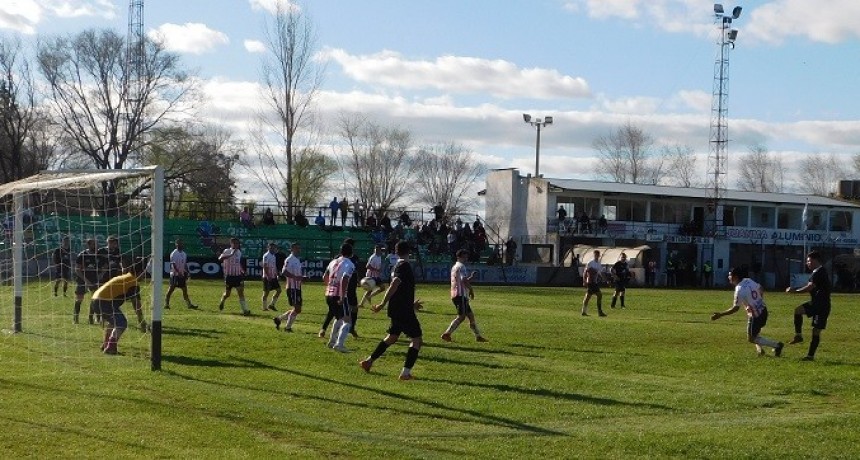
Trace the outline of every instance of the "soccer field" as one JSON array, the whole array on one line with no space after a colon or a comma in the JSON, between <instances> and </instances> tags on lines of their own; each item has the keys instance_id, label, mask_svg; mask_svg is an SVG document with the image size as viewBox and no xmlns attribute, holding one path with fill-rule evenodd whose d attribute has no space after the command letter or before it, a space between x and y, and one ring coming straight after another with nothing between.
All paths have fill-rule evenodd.
<instances>
[{"instance_id":1,"label":"soccer field","mask_svg":"<svg viewBox=\"0 0 860 460\"><path fill-rule=\"evenodd\" d=\"M0 356L5 370L0 377L0 454L5 458L35 457L182 458L386 457L391 458L577 458L847 458L860 456L860 343L860 319L854 295L834 295L833 311L815 362L802 362L809 339L809 323L805 322L806 343L786 347L783 357L757 356L753 345L746 342L744 312L712 322L709 314L730 307L731 291L628 290L627 309L610 309L605 296L606 318L579 316L583 288L477 287L473 308L488 343L476 343L467 325L462 325L448 344L438 338L454 315L446 285L419 285L418 296L426 302L420 317L426 341L414 371L417 381L399 382L407 342L392 346L367 375L356 363L370 353L385 333L387 317L362 309L358 325L361 339L347 339L348 355L329 350L317 335L325 308L320 283L305 284L305 307L291 333L275 331L270 315L259 310L260 283L245 283L252 317L241 317L235 293L222 313L217 308L221 283L191 280L190 294L201 310L186 310L178 291L165 315L163 371L150 372L146 349L149 337L131 328L120 341L120 356L103 356L97 351L101 332L95 325L71 325L72 298L53 298L47 306L54 314L32 315L22 334L2 334ZM771 318L762 335L788 342L793 334L792 309L809 296L766 293ZM72 328L86 339L77 347L56 339L58 331ZM8 307L0 309L5 326L12 322Z\"/></svg>"}]
</instances>

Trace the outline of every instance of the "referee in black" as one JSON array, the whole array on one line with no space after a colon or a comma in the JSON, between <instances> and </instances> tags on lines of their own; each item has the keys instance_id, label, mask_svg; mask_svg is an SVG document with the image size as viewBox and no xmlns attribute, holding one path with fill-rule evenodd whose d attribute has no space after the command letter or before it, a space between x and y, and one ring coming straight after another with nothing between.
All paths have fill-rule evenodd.
<instances>
[{"instance_id":1,"label":"referee in black","mask_svg":"<svg viewBox=\"0 0 860 460\"><path fill-rule=\"evenodd\" d=\"M386 291L382 302L372 308L372 312L378 312L387 304L387 313L391 321L387 336L377 346L371 355L359 363L363 370L369 372L375 360L382 356L390 345L396 342L401 334L407 335L411 340L410 346L407 352L404 367L399 377L400 380L410 380L414 378L411 372L414 365L417 360L422 342L422 330L415 311L421 308L421 303L415 299L415 282L414 273L408 259L410 251L410 244L405 241L399 241L395 246L395 252L400 258L394 266L391 283Z\"/></svg>"}]
</instances>

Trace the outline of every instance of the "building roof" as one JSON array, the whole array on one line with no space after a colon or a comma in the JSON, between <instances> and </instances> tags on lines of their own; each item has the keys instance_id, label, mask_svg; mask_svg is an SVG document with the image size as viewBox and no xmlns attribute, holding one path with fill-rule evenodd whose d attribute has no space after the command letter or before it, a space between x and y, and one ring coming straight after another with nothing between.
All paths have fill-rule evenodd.
<instances>
[{"instance_id":1,"label":"building roof","mask_svg":"<svg viewBox=\"0 0 860 460\"><path fill-rule=\"evenodd\" d=\"M551 188L556 187L564 190L602 192L626 194L700 199L705 200L709 198L710 189L678 187L655 185L635 184L593 181L574 179L565 179L545 178ZM734 201L757 202L772 204L803 205L807 203L813 206L860 208L858 204L834 198L812 195L781 193L772 193L726 190L724 200Z\"/></svg>"}]
</instances>

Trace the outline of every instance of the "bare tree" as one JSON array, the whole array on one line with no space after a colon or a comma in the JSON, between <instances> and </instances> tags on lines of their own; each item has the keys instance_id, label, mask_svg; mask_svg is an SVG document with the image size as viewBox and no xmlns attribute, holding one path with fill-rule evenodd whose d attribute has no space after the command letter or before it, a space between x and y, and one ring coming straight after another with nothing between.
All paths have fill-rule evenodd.
<instances>
[{"instance_id":1,"label":"bare tree","mask_svg":"<svg viewBox=\"0 0 860 460\"><path fill-rule=\"evenodd\" d=\"M415 167L415 156L411 153L412 141L411 132L395 127L383 127L360 116L342 116L339 122L341 135L347 147L347 151L342 161L343 174L354 181L355 194L360 201L381 215L391 209L394 204L406 196L413 184L409 180Z\"/></svg>"},{"instance_id":2,"label":"bare tree","mask_svg":"<svg viewBox=\"0 0 860 460\"><path fill-rule=\"evenodd\" d=\"M447 212L452 215L465 211L474 201L475 194L473 188L479 178L486 174L486 167L477 161L472 151L461 145L452 143L429 145L420 148L416 160L417 197L423 206L431 207L438 203L442 203Z\"/></svg>"},{"instance_id":3,"label":"bare tree","mask_svg":"<svg viewBox=\"0 0 860 460\"><path fill-rule=\"evenodd\" d=\"M285 174L276 174L269 178L284 176L286 184L268 184L269 188L286 189L288 222L293 222L293 208L297 203L294 196L296 188L294 183L295 171L294 145L297 132L311 123L312 103L322 83L324 67L317 65L313 58L316 47L316 39L310 19L295 6L279 4L271 23L267 25L267 42L270 54L263 65L264 94L270 108L277 116L277 126L272 126L281 138L283 144L286 163Z\"/></svg>"},{"instance_id":4,"label":"bare tree","mask_svg":"<svg viewBox=\"0 0 860 460\"><path fill-rule=\"evenodd\" d=\"M254 129L251 135L254 153L243 162L246 169L277 203L278 207L289 213L292 207L297 207L304 210L322 201L329 184L329 180L338 170L338 162L314 146L308 145L294 151L292 165L288 168L287 161L287 156L283 154L280 143L272 144L266 136L263 128ZM293 179L288 181L288 169L291 168ZM293 206L288 206L291 201Z\"/></svg>"},{"instance_id":5,"label":"bare tree","mask_svg":"<svg viewBox=\"0 0 860 460\"><path fill-rule=\"evenodd\" d=\"M629 123L624 125L604 136L601 136L594 141L593 146L597 150L600 161L597 168L598 173L609 177L612 181L622 183L647 184L658 184L662 178L664 165L662 157L655 155L652 149L655 139L642 129Z\"/></svg>"},{"instance_id":6,"label":"bare tree","mask_svg":"<svg viewBox=\"0 0 860 460\"><path fill-rule=\"evenodd\" d=\"M668 162L672 174L666 175L671 185L688 188L701 186L702 182L697 171L697 160L692 147L688 145L668 145L663 147L663 155Z\"/></svg>"},{"instance_id":7,"label":"bare tree","mask_svg":"<svg viewBox=\"0 0 860 460\"><path fill-rule=\"evenodd\" d=\"M8 182L30 176L47 167L54 155L53 142L41 143L48 140L46 136L49 127L43 113L39 110L33 77L28 61L22 55L21 40L0 37L0 182Z\"/></svg>"},{"instance_id":8,"label":"bare tree","mask_svg":"<svg viewBox=\"0 0 860 460\"><path fill-rule=\"evenodd\" d=\"M834 154L827 155L811 153L805 159L801 160L799 165L800 169L799 175L800 181L799 187L801 192L822 196L827 196L831 193L836 191L837 183L845 170L847 170L847 165L841 164Z\"/></svg>"},{"instance_id":9,"label":"bare tree","mask_svg":"<svg viewBox=\"0 0 860 460\"><path fill-rule=\"evenodd\" d=\"M166 52L162 45L150 40L143 42L144 53L140 75L135 75L135 97L128 96L131 87L126 76L131 75L124 37L112 30L87 30L73 36L52 38L39 43L37 55L39 69L47 83L52 118L59 127L69 150L75 150L88 157L96 169L123 169L137 149L145 146L146 135L164 121L191 109L195 100L195 83L181 67L178 55ZM112 181L104 184L109 209L115 207L117 198Z\"/></svg>"},{"instance_id":10,"label":"bare tree","mask_svg":"<svg viewBox=\"0 0 860 460\"><path fill-rule=\"evenodd\" d=\"M749 152L740 158L738 163L739 175L737 182L738 187L744 191L779 193L784 191L784 184L785 176L783 159L778 155L770 153L766 146L761 145L749 146Z\"/></svg>"}]
</instances>

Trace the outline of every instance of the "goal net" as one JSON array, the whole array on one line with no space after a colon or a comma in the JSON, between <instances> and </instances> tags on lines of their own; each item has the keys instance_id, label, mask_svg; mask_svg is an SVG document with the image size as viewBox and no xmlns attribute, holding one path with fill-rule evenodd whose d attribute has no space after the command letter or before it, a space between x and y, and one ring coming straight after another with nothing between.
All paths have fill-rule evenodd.
<instances>
[{"instance_id":1,"label":"goal net","mask_svg":"<svg viewBox=\"0 0 860 460\"><path fill-rule=\"evenodd\" d=\"M159 369L161 362L161 306L163 210L163 170L159 167L131 170L103 170L49 171L18 181L0 185L0 214L4 235L0 243L0 325L3 329L0 339L0 358L5 363L20 363L53 372L59 369L88 370L112 365L106 354L149 360L153 370ZM137 279L139 298L130 288L129 272L141 273ZM128 325L124 328L119 314L101 314L117 305ZM91 300L95 294L100 299L116 299L109 307ZM121 284L110 279L123 276Z\"/></svg>"}]
</instances>

